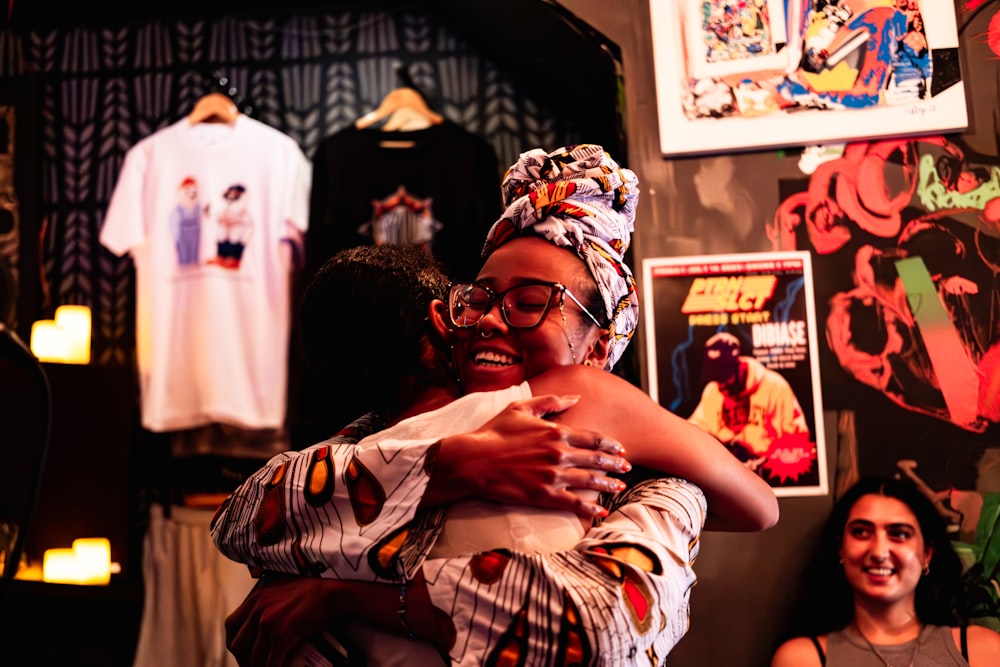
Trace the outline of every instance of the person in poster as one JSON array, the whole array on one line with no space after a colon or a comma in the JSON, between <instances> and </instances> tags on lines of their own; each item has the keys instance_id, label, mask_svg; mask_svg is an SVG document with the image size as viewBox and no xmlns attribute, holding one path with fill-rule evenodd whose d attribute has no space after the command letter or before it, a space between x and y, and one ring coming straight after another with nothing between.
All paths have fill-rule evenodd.
<instances>
[{"instance_id":1,"label":"person in poster","mask_svg":"<svg viewBox=\"0 0 1000 667\"><path fill-rule=\"evenodd\" d=\"M650 394L663 406L717 437L733 454L768 482L777 495L821 495L826 493L825 452L812 291L809 253L782 252L647 259L643 262Z\"/></svg>"},{"instance_id":2,"label":"person in poster","mask_svg":"<svg viewBox=\"0 0 1000 667\"><path fill-rule=\"evenodd\" d=\"M772 453L782 449L811 449L808 427L801 407L789 383L782 376L751 357L741 354L740 339L731 333L721 332L712 336L705 344L705 354L701 376L707 381L698 404L688 420L716 437L752 470L764 477L770 476L769 460Z\"/></svg>"}]
</instances>

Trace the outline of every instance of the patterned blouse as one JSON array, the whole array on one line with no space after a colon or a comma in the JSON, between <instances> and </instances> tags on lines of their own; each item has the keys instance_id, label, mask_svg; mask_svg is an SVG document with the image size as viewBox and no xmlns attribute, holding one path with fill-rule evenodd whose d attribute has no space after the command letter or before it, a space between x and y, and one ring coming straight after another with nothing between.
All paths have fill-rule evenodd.
<instances>
[{"instance_id":1,"label":"patterned blouse","mask_svg":"<svg viewBox=\"0 0 1000 667\"><path fill-rule=\"evenodd\" d=\"M693 567L707 510L701 489L682 479L668 477L646 480L605 501L610 514L569 551L533 555L500 549L453 558L427 558L445 518L444 509L415 512L429 481L437 441L378 441L371 445L354 444L383 427L383 420L373 412L358 420L332 438L303 450L276 455L239 487L222 505L212 521L212 538L223 555L248 565L256 576L269 572L400 584L422 567L432 601L453 624L454 637L449 650L452 665L661 665L688 628L690 591L696 580Z\"/></svg>"}]
</instances>

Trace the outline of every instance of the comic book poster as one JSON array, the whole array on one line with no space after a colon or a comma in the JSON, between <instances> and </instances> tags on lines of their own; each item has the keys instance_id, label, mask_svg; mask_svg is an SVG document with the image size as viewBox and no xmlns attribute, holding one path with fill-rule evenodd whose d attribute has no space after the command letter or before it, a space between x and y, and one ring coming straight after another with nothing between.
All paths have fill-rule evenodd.
<instances>
[{"instance_id":1,"label":"comic book poster","mask_svg":"<svg viewBox=\"0 0 1000 667\"><path fill-rule=\"evenodd\" d=\"M831 143L889 136L900 136L964 130L968 125L965 93L958 57L958 40L954 0L650 0L661 148L664 154L673 156Z\"/></svg>"},{"instance_id":2,"label":"comic book poster","mask_svg":"<svg viewBox=\"0 0 1000 667\"><path fill-rule=\"evenodd\" d=\"M779 496L825 495L828 490L810 254L806 251L644 259L643 264L644 314L650 394L659 404L716 436L737 457L768 482Z\"/></svg>"}]
</instances>

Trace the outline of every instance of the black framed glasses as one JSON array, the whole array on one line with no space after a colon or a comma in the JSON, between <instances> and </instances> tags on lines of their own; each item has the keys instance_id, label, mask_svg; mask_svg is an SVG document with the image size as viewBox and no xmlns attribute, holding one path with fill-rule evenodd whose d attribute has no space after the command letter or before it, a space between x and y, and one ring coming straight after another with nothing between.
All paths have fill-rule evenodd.
<instances>
[{"instance_id":1,"label":"black framed glasses","mask_svg":"<svg viewBox=\"0 0 1000 667\"><path fill-rule=\"evenodd\" d=\"M474 326L498 303L503 321L511 328L528 329L538 326L544 319L557 296L561 308L564 295L569 297L597 327L604 328L597 319L573 294L566 286L556 282L543 282L539 281L517 285L501 292L496 292L484 285L476 283L459 283L450 285L448 302L450 319L455 326L464 328Z\"/></svg>"}]
</instances>

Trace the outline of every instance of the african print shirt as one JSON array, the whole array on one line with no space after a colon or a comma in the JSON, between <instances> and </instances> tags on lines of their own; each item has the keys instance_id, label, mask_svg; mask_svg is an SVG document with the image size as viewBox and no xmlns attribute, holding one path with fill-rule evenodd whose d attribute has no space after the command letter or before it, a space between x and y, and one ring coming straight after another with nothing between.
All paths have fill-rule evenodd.
<instances>
[{"instance_id":1,"label":"african print shirt","mask_svg":"<svg viewBox=\"0 0 1000 667\"><path fill-rule=\"evenodd\" d=\"M612 514L570 550L547 554L529 554L497 549L470 556L430 559L426 557L442 524L442 511L416 515L414 509L429 481L428 456L437 440L412 443L380 441L376 447L355 447L349 443L377 429L378 421L370 417L354 424L336 437L306 450L279 455L241 486L220 509L212 523L212 538L223 553L261 573L269 569L326 577L400 583L422 567L432 601L453 620L455 631L450 653L452 664L587 665L660 664L689 627L689 595L696 578L692 568L707 510L704 494L695 486L676 477L648 480L619 495L609 507ZM337 519L324 526L325 540L333 523L341 527L339 557L324 566L302 555L313 537L301 532L307 522L294 518L307 506L311 517L323 512Z\"/></svg>"}]
</instances>

